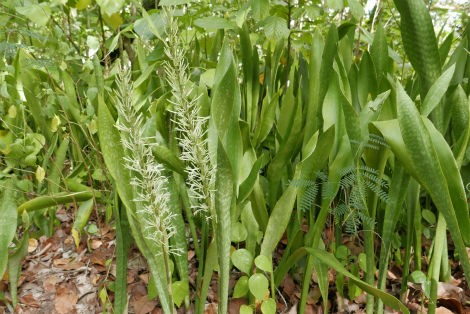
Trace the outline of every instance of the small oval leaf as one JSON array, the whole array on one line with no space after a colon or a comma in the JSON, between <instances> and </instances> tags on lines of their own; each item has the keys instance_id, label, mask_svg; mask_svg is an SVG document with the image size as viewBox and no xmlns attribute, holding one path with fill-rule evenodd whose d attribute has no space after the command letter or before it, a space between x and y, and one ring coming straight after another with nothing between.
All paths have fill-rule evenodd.
<instances>
[{"instance_id":1,"label":"small oval leaf","mask_svg":"<svg viewBox=\"0 0 470 314\"><path fill-rule=\"evenodd\" d=\"M250 292L257 298L255 299L261 300L264 298L268 289L268 285L269 285L267 278L263 275L258 273L256 273L249 278L249 282L248 283Z\"/></svg>"},{"instance_id":2,"label":"small oval leaf","mask_svg":"<svg viewBox=\"0 0 470 314\"><path fill-rule=\"evenodd\" d=\"M244 249L239 249L232 253L231 258L232 261L235 266L236 267L243 272L247 274L251 273L251 269L253 262L253 257L251 253L248 250Z\"/></svg>"}]
</instances>

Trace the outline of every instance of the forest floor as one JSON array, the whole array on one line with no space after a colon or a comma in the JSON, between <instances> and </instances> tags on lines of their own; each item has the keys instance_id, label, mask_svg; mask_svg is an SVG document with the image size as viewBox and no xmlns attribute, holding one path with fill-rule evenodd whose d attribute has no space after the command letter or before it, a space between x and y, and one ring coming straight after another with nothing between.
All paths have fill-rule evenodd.
<instances>
[{"instance_id":1,"label":"forest floor","mask_svg":"<svg viewBox=\"0 0 470 314\"><path fill-rule=\"evenodd\" d=\"M79 246L75 245L71 232L74 219L72 212L64 208L58 211L57 216L61 222L52 237L48 238L43 236L38 239L30 239L28 256L23 262L23 267L18 286L18 305L14 310L0 301L0 314L15 313L81 314L102 313L112 313L112 304L114 299L113 288L116 271L115 260L115 232L111 225L94 222L98 227L95 233L82 236ZM149 275L145 260L134 247L129 254L127 272L128 312L139 314L151 313L156 314L162 313L157 300L149 300L147 290ZM470 314L470 293L459 267L451 262L453 270L453 280L449 283L439 283L437 313L442 314L451 313ZM331 313L364 313L365 293L361 294L352 301L340 295L335 288L335 272L329 271L330 295L328 305ZM296 314L300 291L299 277L294 274L286 277L278 291L278 313ZM410 285L407 305L413 313L426 313L425 303L420 285ZM313 276L306 314L323 313L320 292ZM215 273L208 293L207 314L217 313L217 278ZM388 274L388 290L395 294L399 292L401 280L400 275L401 270L397 267L392 267ZM190 271L189 281L193 289L197 272L195 253L190 250L188 256ZM240 306L248 301L244 299L231 299L229 303L229 313L239 313ZM0 282L0 291L4 291L7 300L11 297L8 291L8 279L6 275ZM230 285L231 290L240 274L234 273ZM182 306L177 313L192 313L192 309L186 310ZM282 255L282 246L275 254ZM387 309L385 313L397 313ZM193 291L190 299L194 298Z\"/></svg>"}]
</instances>

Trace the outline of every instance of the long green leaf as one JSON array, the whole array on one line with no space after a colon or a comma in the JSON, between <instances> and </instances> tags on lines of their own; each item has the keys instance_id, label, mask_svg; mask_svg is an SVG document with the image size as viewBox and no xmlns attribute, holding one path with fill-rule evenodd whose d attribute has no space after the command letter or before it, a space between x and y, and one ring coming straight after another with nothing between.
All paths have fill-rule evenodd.
<instances>
[{"instance_id":1,"label":"long green leaf","mask_svg":"<svg viewBox=\"0 0 470 314\"><path fill-rule=\"evenodd\" d=\"M470 222L465 192L458 168L450 148L440 133L428 119L420 116L415 106L401 86L397 83L397 107L398 119L373 123L384 136L387 142L391 147L393 152L401 161L407 171L427 190L439 211L444 215L458 253L462 256L466 256L465 243L470 243ZM470 262L464 257L461 261L467 278L470 278Z\"/></svg>"},{"instance_id":2,"label":"long green leaf","mask_svg":"<svg viewBox=\"0 0 470 314\"><path fill-rule=\"evenodd\" d=\"M94 193L91 191L82 191L78 192L62 192L51 195L40 196L30 200L23 203L19 206L17 208L18 213L22 213L24 211L32 211L41 209L56 205L69 203L76 202L86 201L94 197Z\"/></svg>"},{"instance_id":3,"label":"long green leaf","mask_svg":"<svg viewBox=\"0 0 470 314\"><path fill-rule=\"evenodd\" d=\"M114 209L116 233L116 270L115 291L114 309L115 313L122 314L126 313L127 307L127 271L128 253L130 245L130 241L129 226L126 215L126 211L120 205L118 197L115 197Z\"/></svg>"},{"instance_id":4,"label":"long green leaf","mask_svg":"<svg viewBox=\"0 0 470 314\"><path fill-rule=\"evenodd\" d=\"M368 284L363 281L359 278L355 276L345 269L343 265L331 254L319 249L305 248L305 250L323 263L334 269L339 273L349 278L355 284L360 288L368 293L372 294L376 297L380 298L384 303L395 309L404 313L410 313L407 307L397 299L391 295Z\"/></svg>"},{"instance_id":5,"label":"long green leaf","mask_svg":"<svg viewBox=\"0 0 470 314\"><path fill-rule=\"evenodd\" d=\"M219 294L218 313L223 314L227 313L228 295L230 272L230 247L231 242L230 237L231 221L230 217L231 211L231 207L235 204L233 199L234 185L230 163L227 155L222 145L219 140L217 151L216 189L215 200L215 204L217 224L217 249L219 265Z\"/></svg>"},{"instance_id":6,"label":"long green leaf","mask_svg":"<svg viewBox=\"0 0 470 314\"><path fill-rule=\"evenodd\" d=\"M423 84L421 94L423 98L435 80L439 77L441 69L441 63L438 48L431 17L424 1L408 0L393 0L401 16L401 20L400 29L405 51L409 58L414 68L418 74Z\"/></svg>"},{"instance_id":7,"label":"long green leaf","mask_svg":"<svg viewBox=\"0 0 470 314\"><path fill-rule=\"evenodd\" d=\"M224 42L215 75L215 85L213 89L213 94L211 106L211 115L216 127L218 135L226 152L231 164L233 180L238 185L238 175L239 163L242 159L243 148L240 129L238 122L241 110L241 97L236 68L234 58L227 42Z\"/></svg>"},{"instance_id":8,"label":"long green leaf","mask_svg":"<svg viewBox=\"0 0 470 314\"><path fill-rule=\"evenodd\" d=\"M421 110L421 114L424 116L428 116L438 105L445 94L448 88L450 82L453 76L455 69L455 65L452 65L445 71L442 74L433 84L430 88L423 102Z\"/></svg>"},{"instance_id":9,"label":"long green leaf","mask_svg":"<svg viewBox=\"0 0 470 314\"><path fill-rule=\"evenodd\" d=\"M17 222L17 213L15 199L15 192L14 179L8 179L3 187L3 195L0 202L0 277L3 275L7 267L8 259L8 249L11 243L14 238L16 232Z\"/></svg>"},{"instance_id":10,"label":"long green leaf","mask_svg":"<svg viewBox=\"0 0 470 314\"><path fill-rule=\"evenodd\" d=\"M10 290L12 302L14 307L15 307L18 301L17 291L18 285L18 280L21 272L22 260L27 256L28 252L29 237L29 233L25 232L23 237L20 242L17 249L14 254L11 255L8 261L8 271L10 286Z\"/></svg>"}]
</instances>

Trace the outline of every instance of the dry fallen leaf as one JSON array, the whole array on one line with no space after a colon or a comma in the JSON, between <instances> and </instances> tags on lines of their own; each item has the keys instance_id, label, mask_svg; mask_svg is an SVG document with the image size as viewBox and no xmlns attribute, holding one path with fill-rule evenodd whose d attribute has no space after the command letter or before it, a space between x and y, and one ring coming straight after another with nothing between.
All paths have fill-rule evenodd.
<instances>
[{"instance_id":1,"label":"dry fallen leaf","mask_svg":"<svg viewBox=\"0 0 470 314\"><path fill-rule=\"evenodd\" d=\"M218 307L216 303L208 303L210 304L206 304L204 312L204 314L216 314L217 312Z\"/></svg>"},{"instance_id":2,"label":"dry fallen leaf","mask_svg":"<svg viewBox=\"0 0 470 314\"><path fill-rule=\"evenodd\" d=\"M150 300L149 301L148 296L142 296L137 300L133 303L134 309L136 314L146 314L152 312L155 307L157 306L157 302L154 300Z\"/></svg>"},{"instance_id":3,"label":"dry fallen leaf","mask_svg":"<svg viewBox=\"0 0 470 314\"><path fill-rule=\"evenodd\" d=\"M30 238L28 244L28 253L32 253L33 252L37 249L38 245L38 240L34 238Z\"/></svg>"},{"instance_id":4,"label":"dry fallen leaf","mask_svg":"<svg viewBox=\"0 0 470 314\"><path fill-rule=\"evenodd\" d=\"M103 242L102 241L97 239L94 239L91 241L91 245L92 249L95 249L93 250L97 249L102 246Z\"/></svg>"},{"instance_id":5,"label":"dry fallen leaf","mask_svg":"<svg viewBox=\"0 0 470 314\"><path fill-rule=\"evenodd\" d=\"M44 292L48 293L55 292L55 290L57 283L61 282L62 280L55 275L51 275L46 278L43 283Z\"/></svg>"},{"instance_id":6,"label":"dry fallen leaf","mask_svg":"<svg viewBox=\"0 0 470 314\"><path fill-rule=\"evenodd\" d=\"M67 287L62 286L58 288L57 289L57 295L55 299L54 304L55 309L58 313L59 314L66 314L73 313L75 309L75 304L76 304L78 300L78 296L76 292L71 289Z\"/></svg>"},{"instance_id":7,"label":"dry fallen leaf","mask_svg":"<svg viewBox=\"0 0 470 314\"><path fill-rule=\"evenodd\" d=\"M241 305L247 305L248 303L246 299L244 298L237 298L235 299L230 299L228 305L228 313L231 314L237 314L241 311L240 310Z\"/></svg>"},{"instance_id":8,"label":"dry fallen leaf","mask_svg":"<svg viewBox=\"0 0 470 314\"><path fill-rule=\"evenodd\" d=\"M453 314L453 312L448 309L444 307L437 307L435 313L438 314Z\"/></svg>"},{"instance_id":9,"label":"dry fallen leaf","mask_svg":"<svg viewBox=\"0 0 470 314\"><path fill-rule=\"evenodd\" d=\"M291 297L295 290L296 285L291 276L286 276L282 284L283 290L283 292L287 295Z\"/></svg>"}]
</instances>

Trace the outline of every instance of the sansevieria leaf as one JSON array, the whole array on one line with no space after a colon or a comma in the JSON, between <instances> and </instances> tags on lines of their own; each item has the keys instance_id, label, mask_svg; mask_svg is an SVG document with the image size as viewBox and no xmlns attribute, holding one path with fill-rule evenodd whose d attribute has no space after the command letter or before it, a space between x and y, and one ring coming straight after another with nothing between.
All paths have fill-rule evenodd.
<instances>
[{"instance_id":1,"label":"sansevieria leaf","mask_svg":"<svg viewBox=\"0 0 470 314\"><path fill-rule=\"evenodd\" d=\"M450 148L441 134L428 119L420 115L413 102L408 96L401 85L397 83L397 119L373 123L380 130L393 152L400 160L405 168L428 192L439 211L444 215L456 248L461 257L461 261L467 278L470 278L470 263L467 257L465 244L470 245L470 222L464 187L458 169L457 164Z\"/></svg>"},{"instance_id":2,"label":"sansevieria leaf","mask_svg":"<svg viewBox=\"0 0 470 314\"><path fill-rule=\"evenodd\" d=\"M164 270L162 270L164 263L161 252L155 250L159 248L155 246L148 247L151 243L146 242L138 226L139 224L136 214L136 207L133 199L135 198L130 181L131 180L129 170L123 165L124 151L120 139L119 132L115 126L115 122L101 95L98 97L98 123L99 127L98 132L102 152L105 163L110 173L114 180L120 197L126 207L128 220L131 227L133 236L140 250L147 260L152 274L155 278L155 283L159 294L159 298L165 313L172 313L173 309L173 302L169 293L168 284L164 275Z\"/></svg>"},{"instance_id":3,"label":"sansevieria leaf","mask_svg":"<svg viewBox=\"0 0 470 314\"><path fill-rule=\"evenodd\" d=\"M13 179L9 179L3 188L3 197L1 198L0 209L0 277L2 277L6 269L8 262L8 250L9 246L15 235L17 224L17 211L15 201L15 194L14 183Z\"/></svg>"},{"instance_id":4,"label":"sansevieria leaf","mask_svg":"<svg viewBox=\"0 0 470 314\"><path fill-rule=\"evenodd\" d=\"M332 254L320 249L309 248L305 248L306 251L313 256L322 263L323 263L336 270L336 272L348 277L353 283L363 290L381 299L384 303L397 310L401 311L401 313L410 313L407 307L397 299L393 296L366 283L348 271L344 267Z\"/></svg>"}]
</instances>

